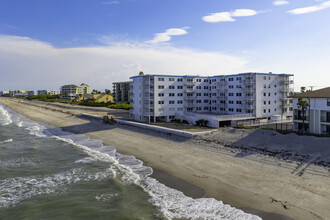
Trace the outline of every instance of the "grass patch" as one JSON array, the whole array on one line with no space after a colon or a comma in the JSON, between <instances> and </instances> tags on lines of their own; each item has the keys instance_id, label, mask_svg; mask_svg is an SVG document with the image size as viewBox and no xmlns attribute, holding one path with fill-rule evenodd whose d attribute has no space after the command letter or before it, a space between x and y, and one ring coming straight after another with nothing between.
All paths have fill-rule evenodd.
<instances>
[{"instance_id":1,"label":"grass patch","mask_svg":"<svg viewBox=\"0 0 330 220\"><path fill-rule=\"evenodd\" d=\"M133 109L133 106L132 106L128 104L110 104L112 105L108 105L107 107L113 109L121 109L128 110Z\"/></svg>"}]
</instances>

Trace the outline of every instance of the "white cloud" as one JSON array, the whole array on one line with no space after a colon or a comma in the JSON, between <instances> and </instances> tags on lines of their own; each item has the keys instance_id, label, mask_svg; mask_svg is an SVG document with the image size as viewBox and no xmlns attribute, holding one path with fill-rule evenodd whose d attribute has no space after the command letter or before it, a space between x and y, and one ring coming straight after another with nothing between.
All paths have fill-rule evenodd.
<instances>
[{"instance_id":1,"label":"white cloud","mask_svg":"<svg viewBox=\"0 0 330 220\"><path fill-rule=\"evenodd\" d=\"M0 35L0 90L15 89L49 89L58 88L64 84L73 83L78 84L84 82L90 84L93 88L100 89L111 88L114 81L127 81L132 75L137 75L140 70L147 74L176 74L180 75L185 74L207 75L236 73L246 71L245 66L247 62L241 58L216 52L202 52L184 48L176 48L169 46L138 44L119 42L104 46L100 46L58 49L53 47L51 44L25 37ZM184 32L172 30L168 33L175 34L179 34Z\"/></svg>"},{"instance_id":2,"label":"white cloud","mask_svg":"<svg viewBox=\"0 0 330 220\"><path fill-rule=\"evenodd\" d=\"M329 8L330 8L330 1L327 1L321 4L307 7L299 8L288 11L288 13L296 15L301 14L305 14L315 12Z\"/></svg>"},{"instance_id":3,"label":"white cloud","mask_svg":"<svg viewBox=\"0 0 330 220\"><path fill-rule=\"evenodd\" d=\"M163 33L159 33L155 34L155 35L154 39L146 42L147 43L156 44L160 42L165 42L170 41L172 37L170 36L176 36L188 34L189 33L185 30L189 28L190 27L186 27L182 28L172 28L168 29Z\"/></svg>"},{"instance_id":4,"label":"white cloud","mask_svg":"<svg viewBox=\"0 0 330 220\"><path fill-rule=\"evenodd\" d=\"M102 4L109 5L116 4L120 4L120 2L118 1L108 1L106 2L102 2Z\"/></svg>"},{"instance_id":5,"label":"white cloud","mask_svg":"<svg viewBox=\"0 0 330 220\"><path fill-rule=\"evenodd\" d=\"M289 2L285 0L277 0L273 2L273 5L278 6L289 4Z\"/></svg>"},{"instance_id":6,"label":"white cloud","mask_svg":"<svg viewBox=\"0 0 330 220\"><path fill-rule=\"evenodd\" d=\"M202 20L206 22L214 23L221 22L230 22L237 21L233 18L236 17L240 17L253 16L258 14L258 12L254 10L248 9L237 9L231 12L222 12L212 13L209 15L202 17Z\"/></svg>"}]
</instances>

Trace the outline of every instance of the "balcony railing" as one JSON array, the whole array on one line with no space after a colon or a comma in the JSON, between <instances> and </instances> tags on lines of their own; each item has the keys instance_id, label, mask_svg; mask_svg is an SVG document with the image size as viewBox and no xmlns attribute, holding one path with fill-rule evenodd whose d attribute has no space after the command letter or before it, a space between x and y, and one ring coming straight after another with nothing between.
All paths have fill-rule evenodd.
<instances>
[{"instance_id":1,"label":"balcony railing","mask_svg":"<svg viewBox=\"0 0 330 220\"><path fill-rule=\"evenodd\" d=\"M330 123L330 117L321 117L321 120L320 118L321 122L325 122Z\"/></svg>"},{"instance_id":2,"label":"balcony railing","mask_svg":"<svg viewBox=\"0 0 330 220\"><path fill-rule=\"evenodd\" d=\"M195 96L184 96L184 99L187 100L194 100L195 98Z\"/></svg>"},{"instance_id":3,"label":"balcony railing","mask_svg":"<svg viewBox=\"0 0 330 220\"><path fill-rule=\"evenodd\" d=\"M194 89L187 89L189 88L185 89L185 92L190 93L194 92Z\"/></svg>"},{"instance_id":4,"label":"balcony railing","mask_svg":"<svg viewBox=\"0 0 330 220\"><path fill-rule=\"evenodd\" d=\"M247 80L243 80L243 83L247 85L248 84L253 84L256 82L254 80L250 79L245 79Z\"/></svg>"},{"instance_id":5,"label":"balcony railing","mask_svg":"<svg viewBox=\"0 0 330 220\"><path fill-rule=\"evenodd\" d=\"M308 116L304 116L303 118L303 116L299 116L295 115L294 118L294 120L303 120L308 121Z\"/></svg>"},{"instance_id":6,"label":"balcony railing","mask_svg":"<svg viewBox=\"0 0 330 220\"><path fill-rule=\"evenodd\" d=\"M219 86L223 86L227 85L227 81L219 81L221 82L217 82L218 87Z\"/></svg>"},{"instance_id":7,"label":"balcony railing","mask_svg":"<svg viewBox=\"0 0 330 220\"><path fill-rule=\"evenodd\" d=\"M294 81L292 80L283 80L279 83L282 85L289 85L294 83Z\"/></svg>"},{"instance_id":8,"label":"balcony railing","mask_svg":"<svg viewBox=\"0 0 330 220\"><path fill-rule=\"evenodd\" d=\"M227 96L223 96L217 95L217 99L222 100L227 100L228 99Z\"/></svg>"}]
</instances>

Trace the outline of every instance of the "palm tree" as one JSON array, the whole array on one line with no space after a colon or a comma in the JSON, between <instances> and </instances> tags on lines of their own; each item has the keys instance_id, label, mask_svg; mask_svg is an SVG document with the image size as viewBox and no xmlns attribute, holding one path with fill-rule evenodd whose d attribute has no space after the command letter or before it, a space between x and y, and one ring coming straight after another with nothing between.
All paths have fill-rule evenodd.
<instances>
[{"instance_id":1,"label":"palm tree","mask_svg":"<svg viewBox=\"0 0 330 220\"><path fill-rule=\"evenodd\" d=\"M302 118L303 122L303 131L302 129L303 133L305 129L305 111L306 111L308 106L310 106L309 102L305 99L300 99L302 100L299 100L297 104L298 108L302 110L302 114L303 114Z\"/></svg>"}]
</instances>

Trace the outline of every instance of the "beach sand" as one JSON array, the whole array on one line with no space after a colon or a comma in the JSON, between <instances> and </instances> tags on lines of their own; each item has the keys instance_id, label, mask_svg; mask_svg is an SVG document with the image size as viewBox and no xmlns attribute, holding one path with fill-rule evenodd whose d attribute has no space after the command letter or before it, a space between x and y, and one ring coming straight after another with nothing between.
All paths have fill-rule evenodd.
<instances>
[{"instance_id":1,"label":"beach sand","mask_svg":"<svg viewBox=\"0 0 330 220\"><path fill-rule=\"evenodd\" d=\"M329 167L323 167L310 164L304 164L295 157L290 160L284 160L257 152L249 151L231 147L225 147L225 140L218 141L219 138L215 140L215 134L192 139L187 139L123 125L105 125L101 121L84 119L76 116L79 112L84 114L85 110L76 110L69 114L58 107L52 107L53 110L41 108L33 105L25 104L29 102L0 98L0 102L9 107L16 112L36 121L40 121L74 133L84 134L94 139L102 140L105 145L114 146L119 152L129 155L133 155L155 170L153 176L161 182L170 187L175 188L194 198L205 197L212 197L250 213L257 214L265 219L295 219L299 220L322 219L330 219L330 174ZM238 141L239 135L235 135L236 131L229 130L224 137L231 140L227 142L243 144L254 142L258 143L264 139L263 134L251 133L244 133L242 142ZM299 153L310 152L299 145ZM271 142L269 148L274 148L274 142ZM249 141L249 136L255 138ZM290 141L294 142L293 135ZM233 138L228 134L233 133ZM262 143L267 146L267 141Z\"/></svg>"}]
</instances>

